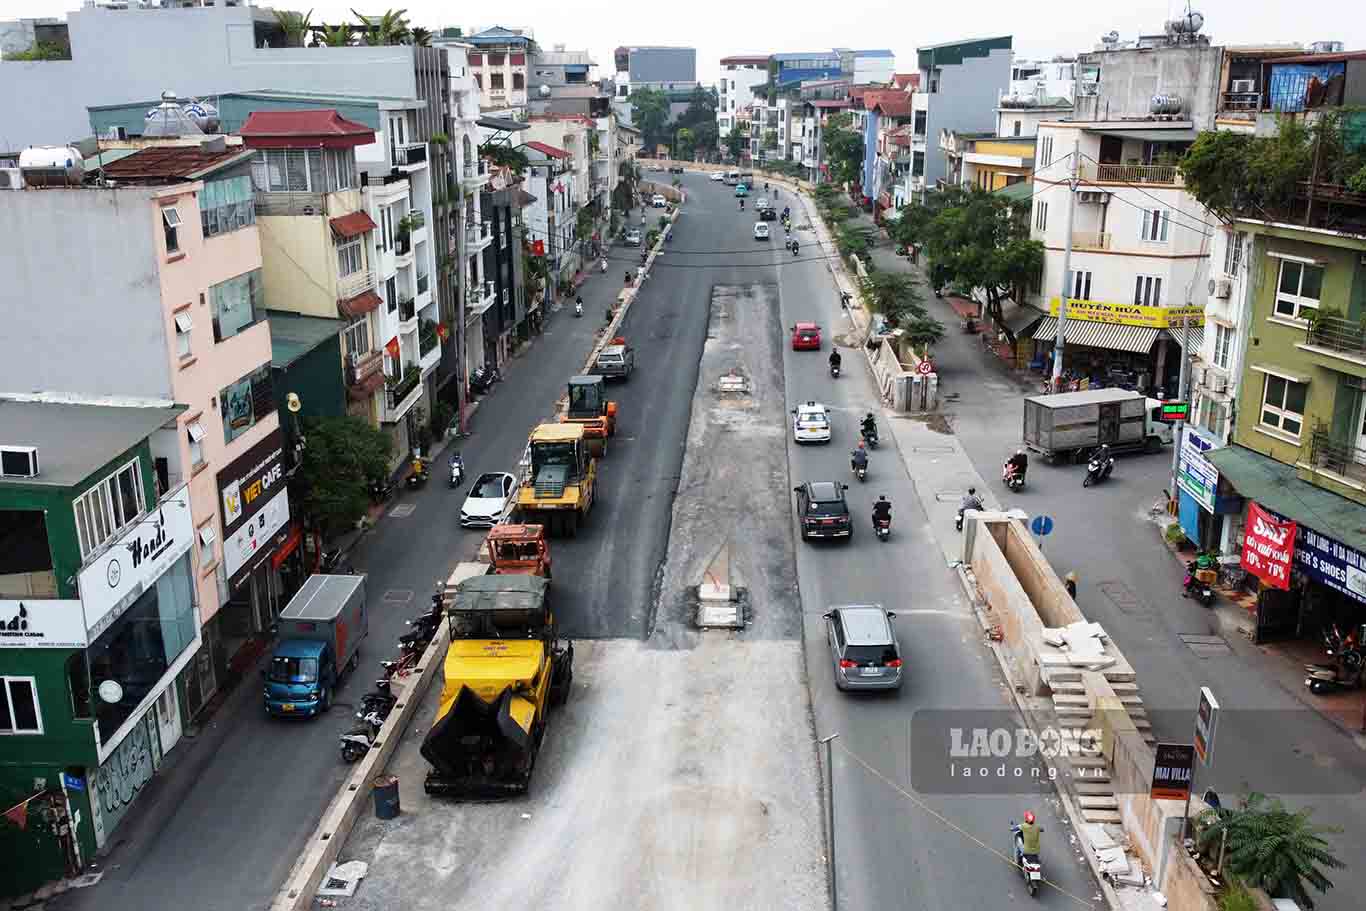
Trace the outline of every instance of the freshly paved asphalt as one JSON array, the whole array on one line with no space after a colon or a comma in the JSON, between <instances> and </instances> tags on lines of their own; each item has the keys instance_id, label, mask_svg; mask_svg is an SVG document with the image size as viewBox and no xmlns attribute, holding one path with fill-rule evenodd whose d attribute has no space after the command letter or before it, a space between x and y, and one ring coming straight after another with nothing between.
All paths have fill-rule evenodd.
<instances>
[{"instance_id":1,"label":"freshly paved asphalt","mask_svg":"<svg viewBox=\"0 0 1366 911\"><path fill-rule=\"evenodd\" d=\"M266 908L348 770L339 757L336 738L353 722L350 702L370 688L381 660L392 656L406 619L422 610L434 586L460 560L471 559L484 535L458 527L458 510L468 488L448 489L441 459L427 488L399 494L392 505L416 508L403 518L387 515L351 552L356 569L368 574L372 622L358 672L339 689L337 709L321 720L291 725L264 716L254 676L246 679L198 738L181 742L118 832L100 885L67 893L48 904L53 909L128 911L162 907L192 907L204 911ZM602 499L588 521L593 534L552 542L560 630L569 637L644 637L665 542L697 365L705 335L709 283L699 270L674 270L669 280L649 279L625 321L624 331L637 350L638 370L630 382L610 387L620 409L619 429L602 469ZM585 317L574 318L572 304L550 315L543 335L503 369L504 380L485 396L473 418L470 437L459 442L470 478L489 470L515 470L531 427L550 416L569 376L579 372L602 324L604 308L620 292L623 271L637 267L634 251L619 251L607 275L595 274L584 284ZM671 242L680 246L706 231L684 219Z\"/></svg>"}]
</instances>

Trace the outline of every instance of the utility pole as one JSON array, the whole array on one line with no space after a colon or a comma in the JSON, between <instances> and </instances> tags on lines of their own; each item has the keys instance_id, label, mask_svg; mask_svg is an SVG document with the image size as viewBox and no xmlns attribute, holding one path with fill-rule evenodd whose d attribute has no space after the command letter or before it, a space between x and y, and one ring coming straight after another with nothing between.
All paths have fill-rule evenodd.
<instances>
[{"instance_id":1,"label":"utility pole","mask_svg":"<svg viewBox=\"0 0 1366 911\"><path fill-rule=\"evenodd\" d=\"M840 736L837 732L817 741L825 747L825 763L828 777L827 794L827 819L829 850L828 858L829 886L831 897L831 908L838 911L837 882L835 852L835 821L833 783L832 742Z\"/></svg>"},{"instance_id":2,"label":"utility pole","mask_svg":"<svg viewBox=\"0 0 1366 911\"><path fill-rule=\"evenodd\" d=\"M1187 401L1187 410L1191 406L1185 394L1189 375L1188 368L1192 359L1190 348L1190 316L1185 316L1182 320L1182 353L1179 366L1177 394L1176 399L1180 401ZM1177 420L1173 425L1173 453L1171 471L1170 499L1175 500L1179 499L1178 486L1180 449L1181 451L1184 420Z\"/></svg>"},{"instance_id":3,"label":"utility pole","mask_svg":"<svg viewBox=\"0 0 1366 911\"><path fill-rule=\"evenodd\" d=\"M1065 328L1068 297L1072 290L1072 279L1070 265L1076 194L1078 185L1079 149L1079 137L1074 140L1074 146L1071 156L1068 181L1069 191L1065 227L1064 250L1062 266L1062 287L1059 310L1055 332L1055 350L1050 384L1053 392L1060 391L1061 376L1065 343Z\"/></svg>"}]
</instances>

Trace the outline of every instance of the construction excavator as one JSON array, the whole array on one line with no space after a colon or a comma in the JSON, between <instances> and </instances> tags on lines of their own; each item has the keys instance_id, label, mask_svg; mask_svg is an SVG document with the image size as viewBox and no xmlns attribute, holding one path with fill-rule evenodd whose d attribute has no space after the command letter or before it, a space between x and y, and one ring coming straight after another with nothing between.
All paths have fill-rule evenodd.
<instances>
[{"instance_id":1,"label":"construction excavator","mask_svg":"<svg viewBox=\"0 0 1366 911\"><path fill-rule=\"evenodd\" d=\"M465 579L442 594L451 637L443 666L444 682L436 718L420 749L431 768L423 785L429 795L482 799L509 797L527 792L545 733L549 709L566 703L572 683L573 643L560 643L548 598L549 580L540 575L478 575Z\"/></svg>"}]
</instances>

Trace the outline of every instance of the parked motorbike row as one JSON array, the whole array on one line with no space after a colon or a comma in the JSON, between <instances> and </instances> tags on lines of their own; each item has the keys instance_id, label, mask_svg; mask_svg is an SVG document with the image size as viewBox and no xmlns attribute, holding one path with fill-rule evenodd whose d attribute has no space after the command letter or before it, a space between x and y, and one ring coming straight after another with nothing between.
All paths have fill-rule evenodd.
<instances>
[{"instance_id":1,"label":"parked motorbike row","mask_svg":"<svg viewBox=\"0 0 1366 911\"><path fill-rule=\"evenodd\" d=\"M400 654L398 660L381 662L384 677L375 681L375 689L361 696L356 717L358 722L339 737L341 758L348 763L359 761L376 742L380 730L397 701L391 690L391 680L397 674L415 666L436 634L444 612L442 594L439 588L432 596L432 604L430 609L405 621L410 630L398 639Z\"/></svg>"},{"instance_id":2,"label":"parked motorbike row","mask_svg":"<svg viewBox=\"0 0 1366 911\"><path fill-rule=\"evenodd\" d=\"M1305 664L1306 675L1305 684L1315 695L1322 695L1340 690L1354 689L1366 681L1366 651L1363 644L1366 640L1366 623L1361 625L1344 637L1335 623L1324 635L1324 645L1331 663Z\"/></svg>"}]
</instances>

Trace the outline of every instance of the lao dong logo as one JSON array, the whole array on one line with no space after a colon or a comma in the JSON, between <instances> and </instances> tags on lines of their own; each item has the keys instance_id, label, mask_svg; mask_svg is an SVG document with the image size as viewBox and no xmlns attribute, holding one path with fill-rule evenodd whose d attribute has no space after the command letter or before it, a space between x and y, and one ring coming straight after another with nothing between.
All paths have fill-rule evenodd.
<instances>
[{"instance_id":1,"label":"lao dong logo","mask_svg":"<svg viewBox=\"0 0 1366 911\"><path fill-rule=\"evenodd\" d=\"M1052 781L1056 776L1055 767L1041 768L1035 759L1057 760L1081 752L1099 749L1103 732L1097 728L1070 728L1048 727L1035 731L1025 728L984 727L974 728L954 728L949 729L949 777L954 778L1015 778L1047 776Z\"/></svg>"}]
</instances>

